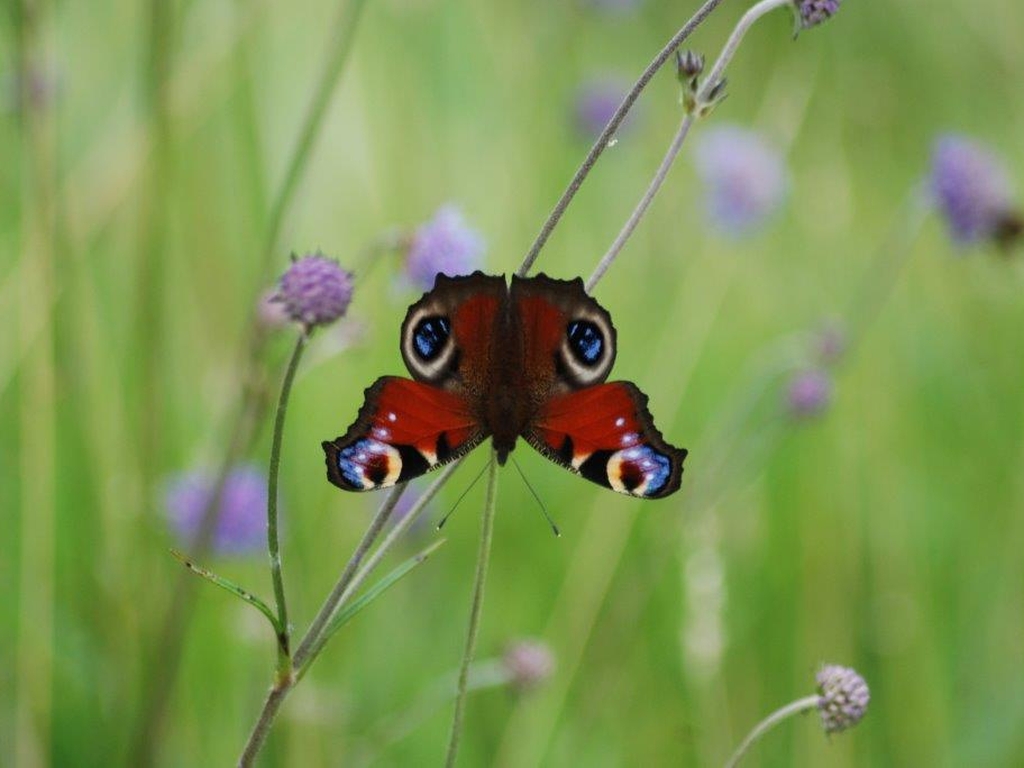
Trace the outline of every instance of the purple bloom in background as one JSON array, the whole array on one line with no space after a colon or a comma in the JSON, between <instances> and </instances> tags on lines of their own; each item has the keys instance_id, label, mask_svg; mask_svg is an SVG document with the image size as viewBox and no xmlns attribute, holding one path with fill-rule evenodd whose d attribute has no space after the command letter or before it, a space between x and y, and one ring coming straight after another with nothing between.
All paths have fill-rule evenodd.
<instances>
[{"instance_id":1,"label":"purple bloom in background","mask_svg":"<svg viewBox=\"0 0 1024 768\"><path fill-rule=\"evenodd\" d=\"M799 26L806 29L820 24L832 17L839 10L840 0L793 0L799 17Z\"/></svg>"},{"instance_id":2,"label":"purple bloom in background","mask_svg":"<svg viewBox=\"0 0 1024 768\"><path fill-rule=\"evenodd\" d=\"M451 204L440 207L431 220L420 226L413 235L406 256L405 269L407 278L417 287L426 290L432 289L437 273L453 276L469 274L481 266L485 249L484 241L480 234L468 227L460 210Z\"/></svg>"},{"instance_id":3,"label":"purple bloom in background","mask_svg":"<svg viewBox=\"0 0 1024 768\"><path fill-rule=\"evenodd\" d=\"M576 130L584 138L592 140L599 136L616 111L629 90L629 85L621 78L611 75L606 75L593 78L582 83L578 88L575 96L573 117ZM635 104L618 128L616 135L620 135L632 126L637 107Z\"/></svg>"},{"instance_id":4,"label":"purple bloom in background","mask_svg":"<svg viewBox=\"0 0 1024 768\"><path fill-rule=\"evenodd\" d=\"M847 334L842 326L833 321L823 326L818 332L815 341L816 353L821 362L827 365L832 365L839 361L847 350L848 342Z\"/></svg>"},{"instance_id":5,"label":"purple bloom in background","mask_svg":"<svg viewBox=\"0 0 1024 768\"><path fill-rule=\"evenodd\" d=\"M724 233L741 236L756 229L778 210L788 191L788 174L782 155L757 132L735 126L724 126L707 131L697 142L695 160L698 173L706 187L708 213L713 223Z\"/></svg>"},{"instance_id":6,"label":"purple bloom in background","mask_svg":"<svg viewBox=\"0 0 1024 768\"><path fill-rule=\"evenodd\" d=\"M1013 188L1001 162L993 153L965 136L950 134L938 138L933 147L929 184L934 201L947 223L951 237L957 244L966 245L991 240L1007 244L1020 233L1021 220L1013 202Z\"/></svg>"},{"instance_id":7,"label":"purple bloom in background","mask_svg":"<svg viewBox=\"0 0 1024 768\"><path fill-rule=\"evenodd\" d=\"M239 466L230 472L224 484L213 542L214 549L220 553L237 554L257 551L266 546L267 479L264 473L252 466ZM171 481L166 491L165 502L169 522L183 542L191 544L199 530L205 508L210 503L215 481L208 473L190 472L178 476Z\"/></svg>"},{"instance_id":8,"label":"purple bloom in background","mask_svg":"<svg viewBox=\"0 0 1024 768\"><path fill-rule=\"evenodd\" d=\"M550 677L555 669L555 658L548 645L536 639L521 639L510 644L502 657L502 663L513 687L521 692L536 687Z\"/></svg>"},{"instance_id":9,"label":"purple bloom in background","mask_svg":"<svg viewBox=\"0 0 1024 768\"><path fill-rule=\"evenodd\" d=\"M352 297L353 289L352 274L345 270L335 261L320 254L311 254L295 260L281 278L275 299L282 303L287 314L291 319L308 327L330 324L345 314Z\"/></svg>"},{"instance_id":10,"label":"purple bloom in background","mask_svg":"<svg viewBox=\"0 0 1024 768\"><path fill-rule=\"evenodd\" d=\"M833 383L831 378L825 371L813 369L797 373L790 381L787 390L786 399L789 412L796 417L809 417L817 415L824 411L831 403L833 394Z\"/></svg>"},{"instance_id":11,"label":"purple bloom in background","mask_svg":"<svg viewBox=\"0 0 1024 768\"><path fill-rule=\"evenodd\" d=\"M815 675L820 698L818 707L824 729L828 733L838 732L856 725L864 716L870 701L870 691L864 679L853 669L837 665L826 665Z\"/></svg>"}]
</instances>

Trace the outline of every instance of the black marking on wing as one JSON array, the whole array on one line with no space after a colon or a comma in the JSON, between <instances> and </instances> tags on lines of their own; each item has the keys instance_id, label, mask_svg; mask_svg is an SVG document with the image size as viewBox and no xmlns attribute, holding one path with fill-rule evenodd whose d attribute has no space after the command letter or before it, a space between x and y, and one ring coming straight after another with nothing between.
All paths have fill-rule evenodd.
<instances>
[{"instance_id":1,"label":"black marking on wing","mask_svg":"<svg viewBox=\"0 0 1024 768\"><path fill-rule=\"evenodd\" d=\"M608 478L607 464L610 458L615 452L610 450L597 450L588 457L580 466L578 471L584 477L596 483L605 487L611 488Z\"/></svg>"}]
</instances>

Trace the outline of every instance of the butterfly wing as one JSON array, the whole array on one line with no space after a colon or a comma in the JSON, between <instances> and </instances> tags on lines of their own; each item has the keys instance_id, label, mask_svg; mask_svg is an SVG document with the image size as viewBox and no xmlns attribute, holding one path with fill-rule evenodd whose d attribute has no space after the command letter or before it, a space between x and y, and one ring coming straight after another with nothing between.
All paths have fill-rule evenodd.
<instances>
[{"instance_id":1,"label":"butterfly wing","mask_svg":"<svg viewBox=\"0 0 1024 768\"><path fill-rule=\"evenodd\" d=\"M434 386L398 377L382 377L366 390L364 404L345 435L323 443L326 459L328 480L340 488L351 491L375 490L410 480L465 454L482 441L487 435L464 398Z\"/></svg>"},{"instance_id":2,"label":"butterfly wing","mask_svg":"<svg viewBox=\"0 0 1024 768\"><path fill-rule=\"evenodd\" d=\"M536 449L548 458L593 482L621 493L641 498L659 498L672 494L679 488L687 451L668 444L656 428L647 407L647 397L630 382L613 382L588 387L555 397L547 401L522 436Z\"/></svg>"}]
</instances>

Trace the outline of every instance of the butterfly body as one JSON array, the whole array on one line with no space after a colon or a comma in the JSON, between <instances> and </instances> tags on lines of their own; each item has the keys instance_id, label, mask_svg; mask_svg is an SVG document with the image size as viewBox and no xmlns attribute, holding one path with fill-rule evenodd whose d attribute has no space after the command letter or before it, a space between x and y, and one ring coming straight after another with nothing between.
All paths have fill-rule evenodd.
<instances>
[{"instance_id":1,"label":"butterfly body","mask_svg":"<svg viewBox=\"0 0 1024 768\"><path fill-rule=\"evenodd\" d=\"M630 382L604 383L615 359L615 331L608 313L584 291L581 279L566 281L543 276L506 279L477 272L467 277L438 276L434 288L410 307L402 327L401 350L413 380L383 376L367 390L365 404L345 435L324 443L329 480L345 490L370 490L402 482L461 456L490 436L499 463L503 464L521 436L549 459L599 484L629 495L656 498L678 490L685 451L665 443L646 409L646 397Z\"/></svg>"}]
</instances>

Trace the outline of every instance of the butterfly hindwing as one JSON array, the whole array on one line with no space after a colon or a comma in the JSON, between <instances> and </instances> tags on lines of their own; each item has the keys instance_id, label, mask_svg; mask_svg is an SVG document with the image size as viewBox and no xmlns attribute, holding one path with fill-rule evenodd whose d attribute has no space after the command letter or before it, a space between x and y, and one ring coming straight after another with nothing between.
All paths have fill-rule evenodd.
<instances>
[{"instance_id":1,"label":"butterfly hindwing","mask_svg":"<svg viewBox=\"0 0 1024 768\"><path fill-rule=\"evenodd\" d=\"M409 480L465 454L485 438L486 434L460 397L430 385L398 377L382 377L366 390L364 404L345 435L322 443L326 456L328 480L342 489L353 491L375 490Z\"/></svg>"},{"instance_id":2,"label":"butterfly hindwing","mask_svg":"<svg viewBox=\"0 0 1024 768\"><path fill-rule=\"evenodd\" d=\"M598 484L624 494L645 498L660 498L675 492L679 487L687 450L676 448L664 441L646 407L647 397L630 382L613 382L588 387L550 399L523 435L530 444L548 458Z\"/></svg>"}]
</instances>

